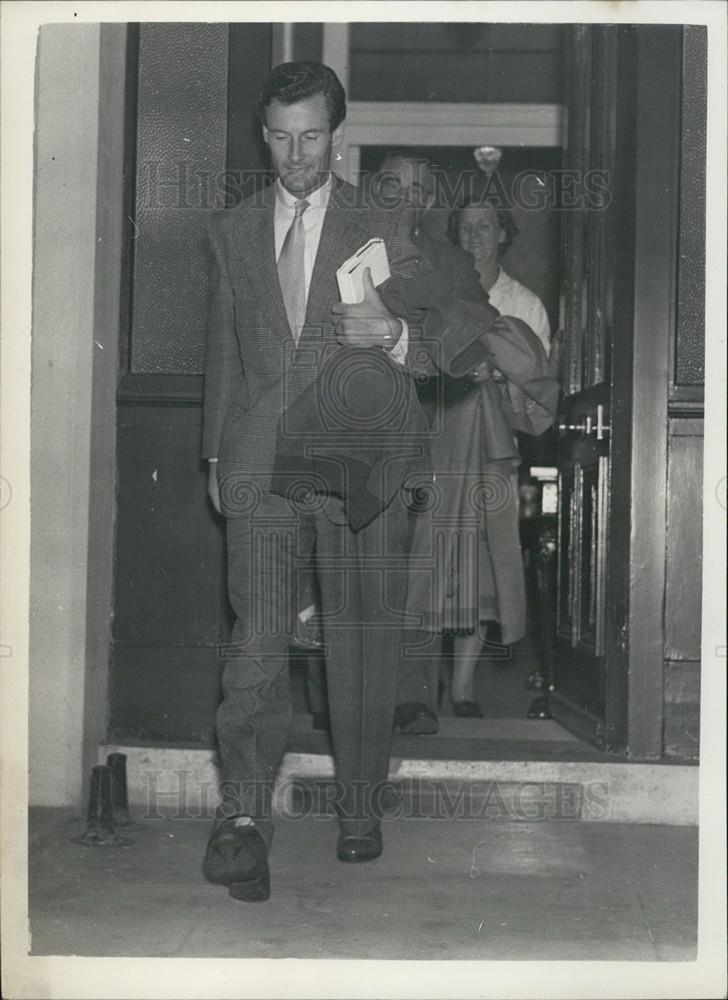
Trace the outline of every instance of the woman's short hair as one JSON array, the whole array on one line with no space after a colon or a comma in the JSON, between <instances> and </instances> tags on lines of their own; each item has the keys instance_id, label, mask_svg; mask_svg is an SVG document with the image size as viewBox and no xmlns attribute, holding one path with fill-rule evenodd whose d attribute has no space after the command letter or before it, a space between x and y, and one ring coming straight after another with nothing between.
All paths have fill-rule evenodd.
<instances>
[{"instance_id":1,"label":"woman's short hair","mask_svg":"<svg viewBox=\"0 0 728 1000\"><path fill-rule=\"evenodd\" d=\"M499 227L505 232L505 239L499 247L499 256L505 252L518 234L518 230L510 210L503 207L499 198L495 195L484 194L465 198L449 215L447 234L453 244L459 245L459 229L462 213L467 208L482 208L489 204L495 209Z\"/></svg>"},{"instance_id":2,"label":"woman's short hair","mask_svg":"<svg viewBox=\"0 0 728 1000\"><path fill-rule=\"evenodd\" d=\"M258 115L262 123L266 125L266 110L272 102L276 101L283 105L290 105L314 96L320 94L324 97L327 106L330 130L334 130L344 121L346 114L346 99L344 89L334 71L322 63L311 61L298 61L280 64L273 69L258 95Z\"/></svg>"}]
</instances>

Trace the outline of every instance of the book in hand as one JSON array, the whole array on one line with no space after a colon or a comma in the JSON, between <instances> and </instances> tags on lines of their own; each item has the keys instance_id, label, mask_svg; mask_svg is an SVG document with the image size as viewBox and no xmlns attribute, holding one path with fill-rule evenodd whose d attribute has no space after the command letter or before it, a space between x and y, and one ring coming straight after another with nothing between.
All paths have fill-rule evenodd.
<instances>
[{"instance_id":1,"label":"book in hand","mask_svg":"<svg viewBox=\"0 0 728 1000\"><path fill-rule=\"evenodd\" d=\"M370 240L340 266L336 273L341 301L348 304L355 304L360 302L364 299L363 280L363 274L366 267L370 268L371 278L375 287L381 284L390 277L390 271L385 244L383 240L378 237Z\"/></svg>"}]
</instances>

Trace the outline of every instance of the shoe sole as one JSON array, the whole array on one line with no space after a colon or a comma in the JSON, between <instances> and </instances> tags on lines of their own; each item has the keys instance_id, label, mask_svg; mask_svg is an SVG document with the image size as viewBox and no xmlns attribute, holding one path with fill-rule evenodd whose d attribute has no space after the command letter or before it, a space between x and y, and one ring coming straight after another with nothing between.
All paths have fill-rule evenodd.
<instances>
[{"instance_id":1,"label":"shoe sole","mask_svg":"<svg viewBox=\"0 0 728 1000\"><path fill-rule=\"evenodd\" d=\"M421 720L395 729L394 732L402 735L436 735L439 731L439 726L436 722L428 720Z\"/></svg>"},{"instance_id":2,"label":"shoe sole","mask_svg":"<svg viewBox=\"0 0 728 1000\"><path fill-rule=\"evenodd\" d=\"M337 857L340 862L351 864L354 863L364 863L378 859L382 854L381 849L378 853L371 855L364 856L358 855L353 855L355 856L339 853L337 853Z\"/></svg>"},{"instance_id":3,"label":"shoe sole","mask_svg":"<svg viewBox=\"0 0 728 1000\"><path fill-rule=\"evenodd\" d=\"M256 902L265 901L270 898L270 883L268 873L266 872L256 877L243 881L230 883L228 886L229 895L235 900L247 902Z\"/></svg>"},{"instance_id":4,"label":"shoe sole","mask_svg":"<svg viewBox=\"0 0 728 1000\"><path fill-rule=\"evenodd\" d=\"M264 901L270 897L270 879L267 861L254 858L245 846L233 842L224 847L218 844L207 849L203 869L205 876L210 882L227 886L231 897L243 901Z\"/></svg>"},{"instance_id":5,"label":"shoe sole","mask_svg":"<svg viewBox=\"0 0 728 1000\"><path fill-rule=\"evenodd\" d=\"M347 836L337 844L337 857L339 861L346 863L363 863L378 859L383 854L383 843L381 837L375 839L370 837L362 838L351 838ZM352 846L353 850L346 847L350 844L352 839L356 841L356 847Z\"/></svg>"}]
</instances>

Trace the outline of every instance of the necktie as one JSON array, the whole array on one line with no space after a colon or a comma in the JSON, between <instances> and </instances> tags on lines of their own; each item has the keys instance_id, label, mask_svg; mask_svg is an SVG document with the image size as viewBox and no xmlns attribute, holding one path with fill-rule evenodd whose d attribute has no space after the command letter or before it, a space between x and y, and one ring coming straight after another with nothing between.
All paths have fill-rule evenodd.
<instances>
[{"instance_id":1,"label":"necktie","mask_svg":"<svg viewBox=\"0 0 728 1000\"><path fill-rule=\"evenodd\" d=\"M296 201L294 218L284 240L278 261L278 274L290 327L295 342L297 343L305 320L306 304L305 272L304 267L305 234L303 222L303 214L310 205L305 199Z\"/></svg>"}]
</instances>

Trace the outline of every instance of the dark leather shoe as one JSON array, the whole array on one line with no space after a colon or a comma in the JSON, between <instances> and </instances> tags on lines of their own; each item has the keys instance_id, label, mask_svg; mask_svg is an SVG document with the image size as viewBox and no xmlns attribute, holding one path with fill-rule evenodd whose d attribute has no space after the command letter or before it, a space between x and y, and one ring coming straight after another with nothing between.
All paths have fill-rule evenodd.
<instances>
[{"instance_id":1,"label":"dark leather shoe","mask_svg":"<svg viewBox=\"0 0 728 1000\"><path fill-rule=\"evenodd\" d=\"M350 835L341 830L337 845L337 856L340 861L351 863L364 862L373 860L380 856L383 850L383 845L381 829L377 826L367 833L362 835Z\"/></svg>"},{"instance_id":2,"label":"dark leather shoe","mask_svg":"<svg viewBox=\"0 0 728 1000\"><path fill-rule=\"evenodd\" d=\"M439 729L439 723L436 715L426 704L419 702L403 702L395 708L393 732L410 735L429 734L436 734Z\"/></svg>"},{"instance_id":3,"label":"dark leather shoe","mask_svg":"<svg viewBox=\"0 0 728 1000\"><path fill-rule=\"evenodd\" d=\"M267 844L254 825L235 826L235 817L224 821L216 827L208 843L203 868L206 878L211 882L228 886L229 894L235 899L247 901L266 901L270 895L270 882L267 855Z\"/></svg>"},{"instance_id":4,"label":"dark leather shoe","mask_svg":"<svg viewBox=\"0 0 728 1000\"><path fill-rule=\"evenodd\" d=\"M453 702L454 716L466 718L484 718L482 711L477 702L469 700L462 700Z\"/></svg>"}]
</instances>

